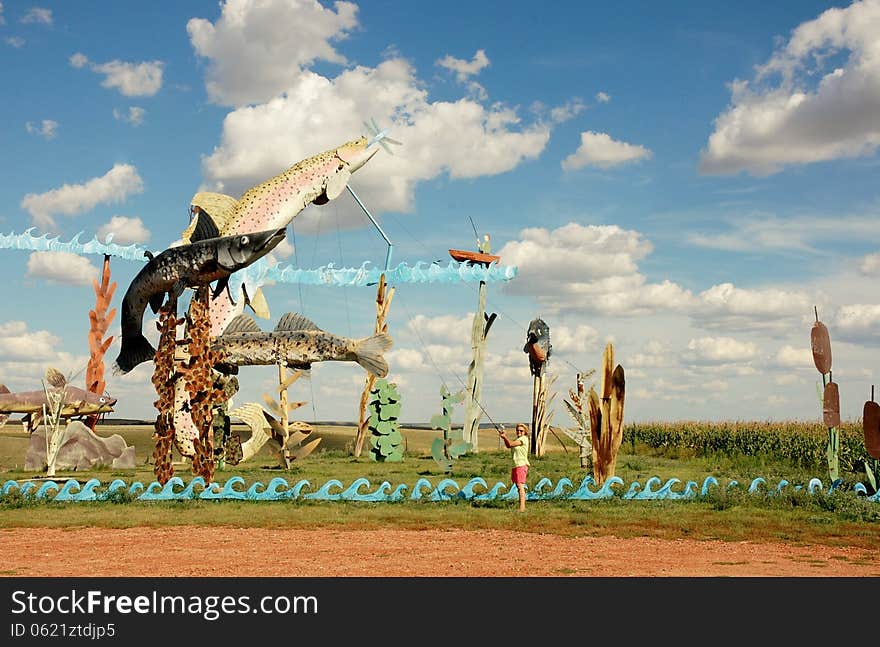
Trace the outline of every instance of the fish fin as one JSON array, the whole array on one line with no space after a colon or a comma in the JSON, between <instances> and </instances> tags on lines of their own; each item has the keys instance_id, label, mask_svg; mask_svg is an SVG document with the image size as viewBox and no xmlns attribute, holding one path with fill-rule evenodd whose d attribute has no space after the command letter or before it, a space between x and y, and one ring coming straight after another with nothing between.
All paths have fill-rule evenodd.
<instances>
[{"instance_id":1,"label":"fish fin","mask_svg":"<svg viewBox=\"0 0 880 647\"><path fill-rule=\"evenodd\" d=\"M348 182L352 175L347 166L344 167L329 177L325 189L325 194L327 199L330 200L334 199L342 193L346 187Z\"/></svg>"},{"instance_id":2,"label":"fish fin","mask_svg":"<svg viewBox=\"0 0 880 647\"><path fill-rule=\"evenodd\" d=\"M298 313L289 312L282 316L275 328L275 331L319 330L321 330L316 324L309 319Z\"/></svg>"},{"instance_id":3,"label":"fish fin","mask_svg":"<svg viewBox=\"0 0 880 647\"><path fill-rule=\"evenodd\" d=\"M240 314L233 318L224 330L222 334L227 335L241 333L262 332L258 325L251 316L244 314Z\"/></svg>"},{"instance_id":4,"label":"fish fin","mask_svg":"<svg viewBox=\"0 0 880 647\"><path fill-rule=\"evenodd\" d=\"M169 301L175 301L180 298L184 291L187 285L183 279L178 279L173 285L168 294Z\"/></svg>"},{"instance_id":5,"label":"fish fin","mask_svg":"<svg viewBox=\"0 0 880 647\"><path fill-rule=\"evenodd\" d=\"M388 373L389 367L383 356L384 352L391 348L392 344L392 338L386 333L382 333L362 340L357 344L354 350L356 357L356 362L370 373L380 378L384 378Z\"/></svg>"},{"instance_id":6,"label":"fish fin","mask_svg":"<svg viewBox=\"0 0 880 647\"><path fill-rule=\"evenodd\" d=\"M197 192L190 201L191 205L198 206L206 212L213 221L220 232L226 231L238 200L231 196L225 194L212 192Z\"/></svg>"},{"instance_id":7,"label":"fish fin","mask_svg":"<svg viewBox=\"0 0 880 647\"><path fill-rule=\"evenodd\" d=\"M224 276L218 280L212 292L212 299L216 299L223 291L224 289L228 291L229 289L229 276ZM231 292L230 291L229 296L232 305L235 305L235 302L232 298Z\"/></svg>"},{"instance_id":8,"label":"fish fin","mask_svg":"<svg viewBox=\"0 0 880 647\"><path fill-rule=\"evenodd\" d=\"M149 305L151 309L154 314L158 313L165 299L165 292L160 292L151 296L149 300Z\"/></svg>"},{"instance_id":9,"label":"fish fin","mask_svg":"<svg viewBox=\"0 0 880 647\"><path fill-rule=\"evenodd\" d=\"M149 260L147 261L151 261L154 259L154 255L151 251L147 250L144 250L144 256Z\"/></svg>"},{"instance_id":10,"label":"fish fin","mask_svg":"<svg viewBox=\"0 0 880 647\"><path fill-rule=\"evenodd\" d=\"M200 241L220 237L220 232L218 226L208 213L201 211L196 218L197 222L190 236L190 243L194 243Z\"/></svg>"},{"instance_id":11,"label":"fish fin","mask_svg":"<svg viewBox=\"0 0 880 647\"><path fill-rule=\"evenodd\" d=\"M313 204L320 206L328 203L330 199L328 197L326 191L322 191L317 197L312 200Z\"/></svg>"},{"instance_id":12,"label":"fish fin","mask_svg":"<svg viewBox=\"0 0 880 647\"><path fill-rule=\"evenodd\" d=\"M258 287L252 297L248 294L244 283L242 286L245 294L246 302L257 316L266 319L270 318L270 314L269 307L261 287Z\"/></svg>"},{"instance_id":13,"label":"fish fin","mask_svg":"<svg viewBox=\"0 0 880 647\"><path fill-rule=\"evenodd\" d=\"M64 375L59 371L53 367L49 367L46 371L45 376L46 381L52 386L60 389L66 385L67 381Z\"/></svg>"},{"instance_id":14,"label":"fish fin","mask_svg":"<svg viewBox=\"0 0 880 647\"><path fill-rule=\"evenodd\" d=\"M0 384L0 394L4 394L12 392L3 384Z\"/></svg>"},{"instance_id":15,"label":"fish fin","mask_svg":"<svg viewBox=\"0 0 880 647\"><path fill-rule=\"evenodd\" d=\"M122 375L127 373L140 364L154 359L156 351L143 334L139 334L131 337L122 337L121 348L113 367L113 373L117 375Z\"/></svg>"}]
</instances>

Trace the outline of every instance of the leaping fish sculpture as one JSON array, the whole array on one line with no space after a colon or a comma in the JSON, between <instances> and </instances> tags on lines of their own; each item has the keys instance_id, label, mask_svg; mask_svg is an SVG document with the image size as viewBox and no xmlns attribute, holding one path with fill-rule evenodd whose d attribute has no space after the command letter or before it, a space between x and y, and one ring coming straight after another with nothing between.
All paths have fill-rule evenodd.
<instances>
[{"instance_id":1,"label":"leaping fish sculpture","mask_svg":"<svg viewBox=\"0 0 880 647\"><path fill-rule=\"evenodd\" d=\"M392 347L392 339L386 332L361 339L353 339L332 334L322 330L312 321L297 313L286 313L279 321L274 330L270 332L262 331L253 318L246 314L238 315L223 334L215 338L212 348L221 360L214 369L226 373L236 373L239 366L266 365L284 365L291 368L309 370L313 363L325 361L347 361L356 362L371 374L381 378L387 375L389 368L382 354Z\"/></svg>"},{"instance_id":2,"label":"leaping fish sculpture","mask_svg":"<svg viewBox=\"0 0 880 647\"><path fill-rule=\"evenodd\" d=\"M214 299L225 293L229 276L235 271L243 268L270 252L284 237L286 231L282 228L252 233L211 238L167 249L149 260L132 281L123 299L121 310L121 347L113 369L115 374L125 374L141 363L153 359L156 351L142 333L142 320L147 304L157 313L167 294L177 298L186 287L199 287L218 281L213 293Z\"/></svg>"},{"instance_id":3,"label":"leaping fish sculpture","mask_svg":"<svg viewBox=\"0 0 880 647\"><path fill-rule=\"evenodd\" d=\"M375 137L370 140L363 136L337 147L304 159L277 175L249 189L237 200L227 195L209 192L197 192L190 203L209 215L215 224L221 236L287 227L294 217L311 204L322 205L337 197L344 191L351 176L379 151L373 144L378 141ZM257 315L266 318L270 315L259 286L251 286L250 291L246 285L244 298L228 294L219 296L210 304L211 336L222 334L234 317L243 312L244 303L249 303ZM195 221L182 233L182 240L187 241L195 225Z\"/></svg>"}]
</instances>

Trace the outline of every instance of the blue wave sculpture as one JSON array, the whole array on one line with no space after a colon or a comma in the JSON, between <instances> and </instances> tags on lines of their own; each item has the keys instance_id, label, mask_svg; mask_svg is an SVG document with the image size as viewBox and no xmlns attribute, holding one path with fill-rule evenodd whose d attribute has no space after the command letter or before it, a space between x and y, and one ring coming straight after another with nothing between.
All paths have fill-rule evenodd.
<instances>
[{"instance_id":1,"label":"blue wave sculpture","mask_svg":"<svg viewBox=\"0 0 880 647\"><path fill-rule=\"evenodd\" d=\"M108 255L134 261L146 262L145 252L146 248L133 244L125 246L112 243L112 233L106 236L104 242L98 241L96 237L84 243L79 240L84 232L77 233L70 241L62 242L58 236L50 238L48 234L36 235L32 233L35 228L31 227L21 234L0 234L0 248L15 249L34 251L59 251L73 253L78 255L91 254Z\"/></svg>"},{"instance_id":2,"label":"blue wave sculpture","mask_svg":"<svg viewBox=\"0 0 880 647\"><path fill-rule=\"evenodd\" d=\"M125 492L136 501L207 500L276 501L297 500L380 502L395 502L403 500L441 502L460 499L474 501L515 501L518 497L517 487L498 481L490 488L484 478L473 477L462 488L454 479L444 478L436 485L426 478L419 478L410 490L404 483L394 486L385 480L374 489L367 477L356 478L347 488L339 479L330 479L314 492L304 492L312 487L308 480L302 479L291 486L283 477L274 477L267 486L257 480L247 487L244 477L232 476L224 483L206 483L204 477L196 476L187 483L175 475L163 485L154 481L146 486L137 480L129 485L122 479L116 478L104 488L98 479L92 478L82 484L75 479L66 479L63 483L53 480L7 480L0 488L0 497L8 496L17 491L19 495L39 500L65 502L108 501L116 492ZM611 499L617 497L627 500L683 500L707 496L712 487L721 487L714 476L706 476L700 489L696 481L687 481L682 489L676 489L682 480L672 477L664 483L656 476L649 477L644 487L635 480L624 490L625 483L619 476L610 477L598 490L591 475L586 475L576 489L570 479L562 477L555 484L544 476L527 493L527 498L532 501ZM777 496L792 484L782 478L775 487L768 487L766 479L758 477L751 481L747 492L752 495ZM794 485L794 491L804 490L811 495L825 493L822 481L813 477L806 486ZM857 482L852 488L853 494L872 502L880 502L880 492L868 497L866 485ZM841 489L843 481L834 481L828 489L828 493ZM731 480L726 488L731 489L740 486L736 480Z\"/></svg>"}]
</instances>

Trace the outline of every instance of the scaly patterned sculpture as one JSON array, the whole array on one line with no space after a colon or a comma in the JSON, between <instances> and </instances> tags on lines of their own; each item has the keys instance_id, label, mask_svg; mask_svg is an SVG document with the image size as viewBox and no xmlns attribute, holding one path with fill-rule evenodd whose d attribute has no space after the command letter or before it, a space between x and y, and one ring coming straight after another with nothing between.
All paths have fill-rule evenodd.
<instances>
[{"instance_id":1,"label":"scaly patterned sculpture","mask_svg":"<svg viewBox=\"0 0 880 647\"><path fill-rule=\"evenodd\" d=\"M154 363L154 372L151 380L158 395L154 405L158 411L153 438L155 445L153 456L153 471L159 483L165 485L173 475L172 449L175 438L174 414L175 410L175 385L176 371L174 358L177 341L177 326L184 321L177 318L177 300L170 298L159 310L157 326L160 333L160 337Z\"/></svg>"}]
</instances>

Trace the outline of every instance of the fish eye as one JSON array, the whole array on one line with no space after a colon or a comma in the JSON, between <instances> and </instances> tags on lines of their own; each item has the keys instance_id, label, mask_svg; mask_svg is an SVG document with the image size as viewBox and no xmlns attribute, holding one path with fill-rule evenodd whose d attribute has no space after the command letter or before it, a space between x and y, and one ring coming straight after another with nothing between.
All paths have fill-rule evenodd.
<instances>
[{"instance_id":1,"label":"fish eye","mask_svg":"<svg viewBox=\"0 0 880 647\"><path fill-rule=\"evenodd\" d=\"M249 239L248 236L242 236L240 240L240 244L242 245L246 245L249 243Z\"/></svg>"}]
</instances>

